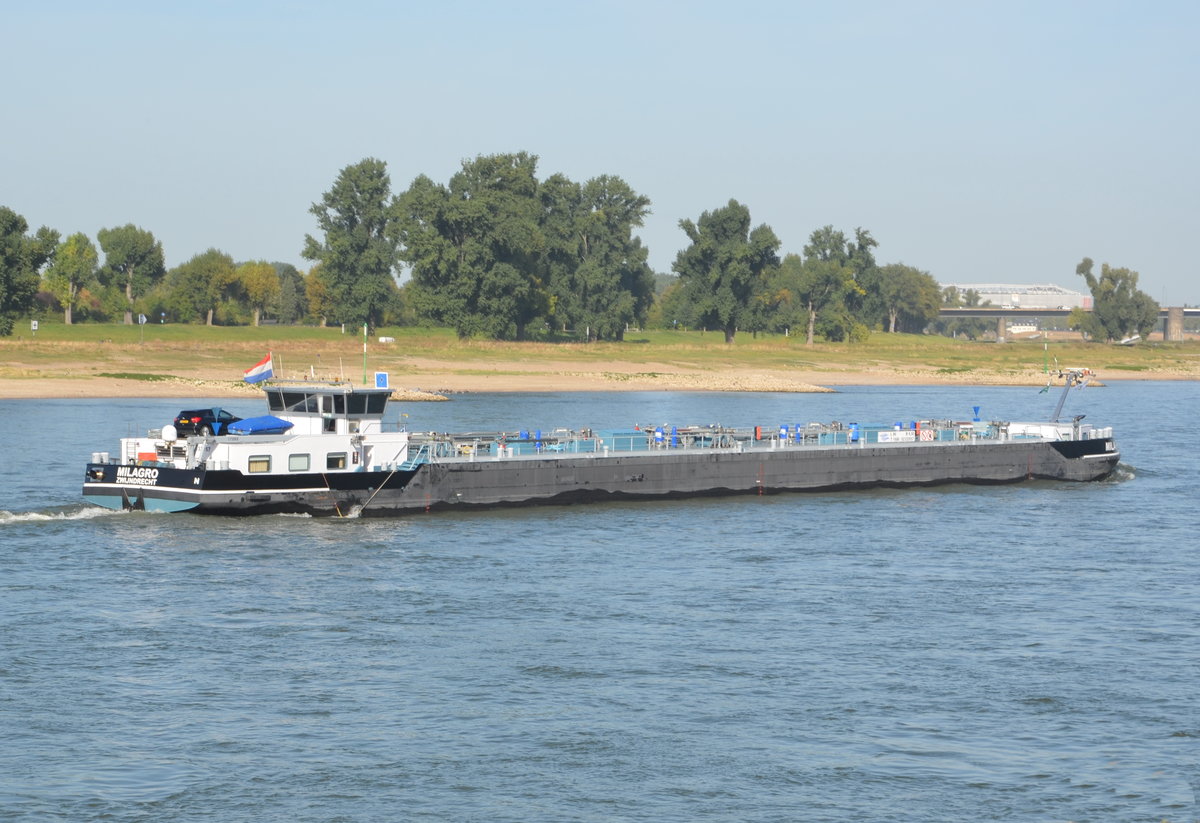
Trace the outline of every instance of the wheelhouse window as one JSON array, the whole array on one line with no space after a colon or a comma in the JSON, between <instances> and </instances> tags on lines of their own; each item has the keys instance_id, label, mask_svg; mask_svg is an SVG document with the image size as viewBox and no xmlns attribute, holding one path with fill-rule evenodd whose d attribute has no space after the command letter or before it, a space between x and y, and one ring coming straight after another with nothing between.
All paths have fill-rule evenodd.
<instances>
[{"instance_id":1,"label":"wheelhouse window","mask_svg":"<svg viewBox=\"0 0 1200 823\"><path fill-rule=\"evenodd\" d=\"M268 392L268 406L270 411L289 412L302 412L315 413L319 411L318 406L319 396L310 394L300 390L277 390Z\"/></svg>"},{"instance_id":2,"label":"wheelhouse window","mask_svg":"<svg viewBox=\"0 0 1200 823\"><path fill-rule=\"evenodd\" d=\"M327 456L326 468L332 470L346 468L347 457L346 453L328 453Z\"/></svg>"},{"instance_id":3,"label":"wheelhouse window","mask_svg":"<svg viewBox=\"0 0 1200 823\"><path fill-rule=\"evenodd\" d=\"M251 455L248 460L248 473L266 473L271 471L271 459L269 455Z\"/></svg>"},{"instance_id":4,"label":"wheelhouse window","mask_svg":"<svg viewBox=\"0 0 1200 823\"><path fill-rule=\"evenodd\" d=\"M295 472L298 471L308 471L310 467L310 454L293 454L289 456L289 471Z\"/></svg>"},{"instance_id":5,"label":"wheelhouse window","mask_svg":"<svg viewBox=\"0 0 1200 823\"><path fill-rule=\"evenodd\" d=\"M336 391L307 391L303 389L276 389L267 389L268 409L273 412L281 412L344 415L378 415L384 413L389 395L385 392L377 392L369 394L347 394Z\"/></svg>"}]
</instances>

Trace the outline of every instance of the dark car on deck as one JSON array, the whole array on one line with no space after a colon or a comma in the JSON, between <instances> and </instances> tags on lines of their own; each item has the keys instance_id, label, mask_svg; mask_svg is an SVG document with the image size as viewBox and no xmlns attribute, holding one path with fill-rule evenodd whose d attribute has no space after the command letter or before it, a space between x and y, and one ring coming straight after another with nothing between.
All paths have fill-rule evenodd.
<instances>
[{"instance_id":1,"label":"dark car on deck","mask_svg":"<svg viewBox=\"0 0 1200 823\"><path fill-rule=\"evenodd\" d=\"M227 433L228 426L243 419L221 408L207 408L209 409L186 410L180 412L172 422L178 435L183 436L194 434L205 435L219 435Z\"/></svg>"}]
</instances>

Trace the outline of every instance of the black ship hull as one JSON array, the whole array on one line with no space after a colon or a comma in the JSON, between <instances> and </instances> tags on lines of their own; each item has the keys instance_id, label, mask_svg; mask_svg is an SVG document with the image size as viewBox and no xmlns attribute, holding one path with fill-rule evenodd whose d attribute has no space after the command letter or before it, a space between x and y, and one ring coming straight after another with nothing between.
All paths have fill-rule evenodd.
<instances>
[{"instance_id":1,"label":"black ship hull","mask_svg":"<svg viewBox=\"0 0 1200 823\"><path fill-rule=\"evenodd\" d=\"M953 483L996 484L1042 479L1086 482L1102 479L1114 471L1120 456L1112 437L1067 441L1025 440L861 445L743 450L679 450L616 454L574 454L446 459L393 470L251 476L238 471L91 463L87 466L83 494L89 501L109 508L233 515L292 513L319 516L391 516L461 508L557 504L604 500L643 500L708 496L936 485Z\"/></svg>"}]
</instances>

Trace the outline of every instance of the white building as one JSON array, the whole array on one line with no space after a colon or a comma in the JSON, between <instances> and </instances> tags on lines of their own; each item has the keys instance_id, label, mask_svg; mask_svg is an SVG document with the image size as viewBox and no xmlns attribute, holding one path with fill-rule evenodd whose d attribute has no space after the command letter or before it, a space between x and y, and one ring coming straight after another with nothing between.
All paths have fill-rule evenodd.
<instances>
[{"instance_id":1,"label":"white building","mask_svg":"<svg viewBox=\"0 0 1200 823\"><path fill-rule=\"evenodd\" d=\"M989 301L994 306L1028 309L1032 308L1069 309L1080 307L1087 309L1092 308L1092 296L1051 284L991 284L941 283L942 290L952 287L959 291L960 295L971 289L979 294L981 301Z\"/></svg>"}]
</instances>

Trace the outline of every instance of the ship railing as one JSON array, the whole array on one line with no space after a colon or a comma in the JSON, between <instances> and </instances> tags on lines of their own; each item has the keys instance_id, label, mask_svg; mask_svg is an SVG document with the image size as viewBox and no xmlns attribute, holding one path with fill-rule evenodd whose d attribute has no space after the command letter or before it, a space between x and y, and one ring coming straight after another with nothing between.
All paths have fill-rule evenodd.
<instances>
[{"instance_id":1,"label":"ship railing","mask_svg":"<svg viewBox=\"0 0 1200 823\"><path fill-rule=\"evenodd\" d=\"M552 457L589 454L597 456L652 452L658 450L704 450L737 451L823 447L863 447L869 445L927 445L950 442L992 442L1024 437L1048 437L1052 439L1082 439L1111 436L1111 430L1093 430L1089 425L1041 424L1034 430L1030 425L991 421L924 420L889 424L831 423L773 427L659 426L612 430L538 430L513 432L415 433L411 436L407 468L426 462L492 460L537 456Z\"/></svg>"},{"instance_id":2,"label":"ship railing","mask_svg":"<svg viewBox=\"0 0 1200 823\"><path fill-rule=\"evenodd\" d=\"M410 447L405 460L399 464L399 469L407 471L412 470L425 463L432 462L431 457L432 451L429 443L423 443L414 452L411 446Z\"/></svg>"},{"instance_id":3,"label":"ship railing","mask_svg":"<svg viewBox=\"0 0 1200 823\"><path fill-rule=\"evenodd\" d=\"M1020 434L1009 435L1007 423L975 421L927 420L887 424L817 423L773 426L724 427L716 424L704 426L656 426L603 430L522 430L517 432L411 433L407 469L425 462L492 460L538 456L550 457L582 454L611 455L652 452L658 450L703 450L736 451L825 447L860 447L871 445L931 444L940 442L1005 440Z\"/></svg>"}]
</instances>

